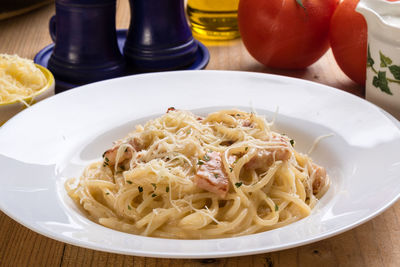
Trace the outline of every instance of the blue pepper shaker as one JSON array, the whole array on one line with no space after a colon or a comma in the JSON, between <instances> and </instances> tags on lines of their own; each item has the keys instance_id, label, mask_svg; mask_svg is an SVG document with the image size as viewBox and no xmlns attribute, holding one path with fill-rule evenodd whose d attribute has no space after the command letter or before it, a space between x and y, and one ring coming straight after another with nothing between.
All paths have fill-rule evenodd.
<instances>
[{"instance_id":1,"label":"blue pepper shaker","mask_svg":"<svg viewBox=\"0 0 400 267\"><path fill-rule=\"evenodd\" d=\"M156 71L169 70L183 68L193 63L196 58L196 53L198 48L198 44L193 38L191 31L185 16L183 0L130 0L131 15L131 19L126 42L123 51L128 65L131 69L142 72L149 71Z\"/></svg>"},{"instance_id":2,"label":"blue pepper shaker","mask_svg":"<svg viewBox=\"0 0 400 267\"><path fill-rule=\"evenodd\" d=\"M119 76L123 74L125 65L124 59L118 47L115 23L116 5L116 0L56 0L56 16L50 20L50 34L55 43L54 49L48 64L48 68L52 71L57 78L67 82L76 83L86 83Z\"/></svg>"}]
</instances>

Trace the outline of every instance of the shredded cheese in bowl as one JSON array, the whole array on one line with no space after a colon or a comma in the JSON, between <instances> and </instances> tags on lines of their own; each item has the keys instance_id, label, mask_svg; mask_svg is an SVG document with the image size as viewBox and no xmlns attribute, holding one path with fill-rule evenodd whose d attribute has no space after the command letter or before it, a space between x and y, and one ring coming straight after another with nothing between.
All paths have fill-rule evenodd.
<instances>
[{"instance_id":1,"label":"shredded cheese in bowl","mask_svg":"<svg viewBox=\"0 0 400 267\"><path fill-rule=\"evenodd\" d=\"M0 54L0 104L9 103L17 101L23 102L25 105L29 105L24 100L24 98L29 98L44 87L47 83L47 79L41 70L35 66L32 60L22 58L16 55Z\"/></svg>"}]
</instances>

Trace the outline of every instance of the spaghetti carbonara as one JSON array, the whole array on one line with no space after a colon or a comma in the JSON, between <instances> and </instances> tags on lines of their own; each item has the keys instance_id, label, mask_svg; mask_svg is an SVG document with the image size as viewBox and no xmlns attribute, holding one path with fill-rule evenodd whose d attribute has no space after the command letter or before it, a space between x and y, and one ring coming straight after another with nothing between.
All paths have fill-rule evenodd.
<instances>
[{"instance_id":1,"label":"spaghetti carbonara","mask_svg":"<svg viewBox=\"0 0 400 267\"><path fill-rule=\"evenodd\" d=\"M65 185L67 192L86 212L90 219L107 227L130 233L154 237L188 239L199 239L229 237L251 234L284 226L308 216L320 197L325 193L329 186L329 179L324 168L317 165L307 155L297 152L294 148L294 141L287 136L273 132L265 119L258 115L237 110L224 110L210 114L204 118L191 113L170 108L166 114L159 118L147 122L144 126L138 125L135 130L104 153L102 161L90 164L84 171L80 179L69 179Z\"/></svg>"}]
</instances>

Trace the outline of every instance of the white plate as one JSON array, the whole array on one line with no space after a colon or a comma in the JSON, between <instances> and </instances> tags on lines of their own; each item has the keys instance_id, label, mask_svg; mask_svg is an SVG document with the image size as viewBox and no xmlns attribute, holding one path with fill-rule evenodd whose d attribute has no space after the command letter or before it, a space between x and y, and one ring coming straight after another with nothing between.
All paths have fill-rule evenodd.
<instances>
[{"instance_id":1,"label":"white plate","mask_svg":"<svg viewBox=\"0 0 400 267\"><path fill-rule=\"evenodd\" d=\"M240 72L212 71L186 71L140 75L99 82L74 89L43 101L17 115L0 129L0 208L9 216L32 230L54 239L79 246L110 252L153 257L199 258L235 256L267 252L298 246L326 238L354 227L381 213L398 199L400 192L400 131L398 122L375 106L357 97L336 89L303 80L271 75ZM88 163L100 158L101 154L114 141L133 129L135 124L162 114L170 106L205 113L226 107L237 107L250 111L251 106L271 120L278 106L279 113L276 119L276 130L287 134L296 140L297 149L306 153L316 137L331 133L335 135L321 141L312 155L317 163L325 166L332 180L332 186L309 217L282 228L253 235L225 239L203 240L171 240L138 236L111 230L88 220L76 207L66 194L63 185L66 178L79 175Z\"/></svg>"}]
</instances>

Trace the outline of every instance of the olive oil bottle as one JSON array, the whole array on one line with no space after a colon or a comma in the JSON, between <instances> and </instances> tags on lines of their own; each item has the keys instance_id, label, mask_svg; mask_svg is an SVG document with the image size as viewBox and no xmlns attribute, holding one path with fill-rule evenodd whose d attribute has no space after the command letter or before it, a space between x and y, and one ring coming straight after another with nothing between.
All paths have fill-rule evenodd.
<instances>
[{"instance_id":1,"label":"olive oil bottle","mask_svg":"<svg viewBox=\"0 0 400 267\"><path fill-rule=\"evenodd\" d=\"M188 0L187 9L188 18L191 24L192 31L194 36L201 39L218 40L228 40L237 38L239 35L237 19L237 12L239 0Z\"/></svg>"}]
</instances>

